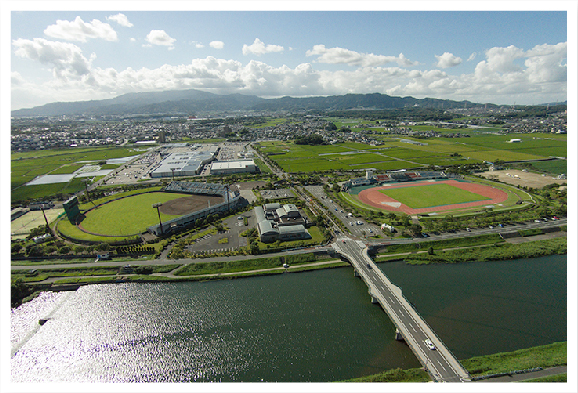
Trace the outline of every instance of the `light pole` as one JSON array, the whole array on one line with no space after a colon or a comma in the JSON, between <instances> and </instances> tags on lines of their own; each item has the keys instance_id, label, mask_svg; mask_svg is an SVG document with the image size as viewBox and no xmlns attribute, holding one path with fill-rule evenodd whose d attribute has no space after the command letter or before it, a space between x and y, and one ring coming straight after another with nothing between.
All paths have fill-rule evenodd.
<instances>
[{"instance_id":1,"label":"light pole","mask_svg":"<svg viewBox=\"0 0 578 393\"><path fill-rule=\"evenodd\" d=\"M159 218L160 232L161 236L163 233L162 222L161 220L159 208L162 206L162 203L156 203L152 205L152 207L157 209L158 216Z\"/></svg>"},{"instance_id":2,"label":"light pole","mask_svg":"<svg viewBox=\"0 0 578 393\"><path fill-rule=\"evenodd\" d=\"M88 188L88 184L89 180L87 179L83 179L82 181L85 185L87 201L90 201Z\"/></svg>"}]
</instances>

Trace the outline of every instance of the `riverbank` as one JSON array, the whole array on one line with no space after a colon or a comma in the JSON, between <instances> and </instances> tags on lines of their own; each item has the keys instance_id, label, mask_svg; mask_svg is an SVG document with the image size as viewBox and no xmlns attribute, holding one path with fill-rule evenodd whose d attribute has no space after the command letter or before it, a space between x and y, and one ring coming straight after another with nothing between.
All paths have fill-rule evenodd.
<instances>
[{"instance_id":1,"label":"riverbank","mask_svg":"<svg viewBox=\"0 0 578 393\"><path fill-rule=\"evenodd\" d=\"M12 285L14 294L17 287L20 295L12 304L16 306L34 297L34 292L41 290L71 290L69 285L80 285L127 282L173 282L227 279L313 270L349 266L348 262L335 259L320 260L319 256L311 257L313 253L305 253L309 258L305 260L293 255L252 258L245 257L241 260L209 262L203 259L195 260L189 263L178 263L183 260L171 260L164 264L154 265L154 260L141 261L137 260L131 262L131 271L122 270L122 266L84 266L51 268L50 265L36 266L37 274L29 276L24 269L12 270ZM524 242L515 242L505 241L496 235L487 235L471 239L474 243L469 246L454 247L462 244L461 239L451 241L436 241L430 242L433 254L423 249L421 251L399 252L415 245L396 245L387 247L391 253L380 253L375 259L377 263L402 260L409 264L451 263L512 259L567 254L567 240L564 231L554 234L549 234L545 240L542 235L523 238ZM282 266L286 261L289 267ZM21 282L15 287L17 281Z\"/></svg>"},{"instance_id":2,"label":"riverbank","mask_svg":"<svg viewBox=\"0 0 578 393\"><path fill-rule=\"evenodd\" d=\"M543 369L567 365L567 342L559 342L510 352L505 352L484 356L473 357L469 359L461 360L462 365L466 368L474 380L486 381L506 375L520 374L525 371L541 368ZM416 368L404 370L398 368L393 370L360 378L351 379L343 382L430 382L429 374L421 368ZM562 379L566 381L566 377L557 377L558 380ZM530 379L532 379L531 373L528 373Z\"/></svg>"},{"instance_id":3,"label":"riverbank","mask_svg":"<svg viewBox=\"0 0 578 393\"><path fill-rule=\"evenodd\" d=\"M447 250L439 252L434 251L426 253L408 255L403 259L407 263L417 265L421 264L442 263L479 262L516 259L523 258L532 258L550 255L563 255L567 253L567 240L565 236L552 239L544 240L538 240L530 242L517 244L505 243L499 243L492 246L464 248L452 250Z\"/></svg>"}]
</instances>

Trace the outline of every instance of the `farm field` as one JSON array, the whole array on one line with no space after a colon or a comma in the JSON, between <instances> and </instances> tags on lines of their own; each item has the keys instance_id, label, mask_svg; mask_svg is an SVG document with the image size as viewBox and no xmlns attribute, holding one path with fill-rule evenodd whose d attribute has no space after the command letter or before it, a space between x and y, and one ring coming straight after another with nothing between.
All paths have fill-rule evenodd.
<instances>
[{"instance_id":1,"label":"farm field","mask_svg":"<svg viewBox=\"0 0 578 393\"><path fill-rule=\"evenodd\" d=\"M155 203L162 203L179 198L190 197L190 194L152 192L133 196L110 202L96 209L86 213L86 216L80 224L83 229L96 234L126 236L142 232L149 226L159 222L157 210L151 207ZM164 221L174 218L175 216L161 213L161 220Z\"/></svg>"},{"instance_id":2,"label":"farm field","mask_svg":"<svg viewBox=\"0 0 578 393\"><path fill-rule=\"evenodd\" d=\"M11 191L11 198L13 202L29 199L43 198L47 196L52 196L59 193L66 194L72 194L85 189L85 185L80 178L73 178L70 182L64 183L38 184L40 185L21 186Z\"/></svg>"},{"instance_id":3,"label":"farm field","mask_svg":"<svg viewBox=\"0 0 578 393\"><path fill-rule=\"evenodd\" d=\"M444 129L445 131L467 133L471 137L463 138L440 138L418 139L402 136L386 135L377 138L385 142L381 147L352 142L348 142L331 145L315 146L297 145L291 142L261 142L261 151L267 154L285 170L291 172L301 172L362 169L371 168L385 171L389 170L426 168L430 165L458 165L479 163L483 161L517 161L534 160L552 157L567 157L566 135L537 133L533 134L513 134L501 135L489 133L489 128L482 131ZM425 144L421 145L402 142L403 138ZM521 139L519 143L508 143L512 139ZM430 126L421 126L425 129L434 129Z\"/></svg>"},{"instance_id":4,"label":"farm field","mask_svg":"<svg viewBox=\"0 0 578 393\"><path fill-rule=\"evenodd\" d=\"M39 176L50 173L54 171L61 174L71 173L83 166L86 161L90 161L99 162L114 158L118 158L132 156L144 153L146 149L138 149L119 147L90 148L47 150L11 154L11 190L28 182Z\"/></svg>"},{"instance_id":5,"label":"farm field","mask_svg":"<svg viewBox=\"0 0 578 393\"><path fill-rule=\"evenodd\" d=\"M345 143L337 145L309 146L283 142L263 142L261 146L261 151L266 154L273 154L268 157L277 162L287 172L301 172L362 169L370 167L382 170L394 170L423 165L402 160L382 154L383 150L377 147L358 143Z\"/></svg>"},{"instance_id":6,"label":"farm field","mask_svg":"<svg viewBox=\"0 0 578 393\"><path fill-rule=\"evenodd\" d=\"M491 199L466 190L463 190L447 184L433 184L431 185L419 187L419 191L414 187L405 187L388 190L380 190L380 192L388 196L413 209L433 207L438 206L471 202Z\"/></svg>"}]
</instances>

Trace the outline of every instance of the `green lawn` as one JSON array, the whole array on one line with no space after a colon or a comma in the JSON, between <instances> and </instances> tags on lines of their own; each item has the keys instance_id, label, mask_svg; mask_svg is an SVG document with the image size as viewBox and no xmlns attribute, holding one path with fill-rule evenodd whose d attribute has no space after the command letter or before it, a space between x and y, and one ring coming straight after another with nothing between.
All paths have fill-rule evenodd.
<instances>
[{"instance_id":1,"label":"green lawn","mask_svg":"<svg viewBox=\"0 0 578 393\"><path fill-rule=\"evenodd\" d=\"M490 199L480 195L446 184L434 184L430 185L417 187L405 187L392 189L380 190L380 192L404 204L409 207L414 209L453 204L471 202Z\"/></svg>"},{"instance_id":2,"label":"green lawn","mask_svg":"<svg viewBox=\"0 0 578 393\"><path fill-rule=\"evenodd\" d=\"M155 203L162 203L178 198L191 196L189 194L169 193L155 192L137 195L111 202L87 213L86 218L81 222L81 226L86 230L94 233L112 235L128 235L142 232L149 226L159 222L157 210L151 207ZM161 212L161 220L164 221L177 217L166 215Z\"/></svg>"}]
</instances>

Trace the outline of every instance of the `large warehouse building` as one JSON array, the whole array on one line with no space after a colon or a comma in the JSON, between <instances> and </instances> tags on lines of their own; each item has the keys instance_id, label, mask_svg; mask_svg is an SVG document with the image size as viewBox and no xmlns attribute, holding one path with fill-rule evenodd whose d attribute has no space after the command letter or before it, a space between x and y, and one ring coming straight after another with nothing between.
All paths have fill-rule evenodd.
<instances>
[{"instance_id":1,"label":"large warehouse building","mask_svg":"<svg viewBox=\"0 0 578 393\"><path fill-rule=\"evenodd\" d=\"M160 178L176 176L191 176L198 175L201 171L204 165L208 164L214 159L219 147L215 146L201 151L197 150L186 152L181 152L171 153L160 163L158 167L151 172L151 178Z\"/></svg>"},{"instance_id":2,"label":"large warehouse building","mask_svg":"<svg viewBox=\"0 0 578 393\"><path fill-rule=\"evenodd\" d=\"M210 171L211 175L220 175L237 173L252 172L256 172L257 168L253 160L242 160L240 161L216 161L212 163Z\"/></svg>"}]
</instances>

